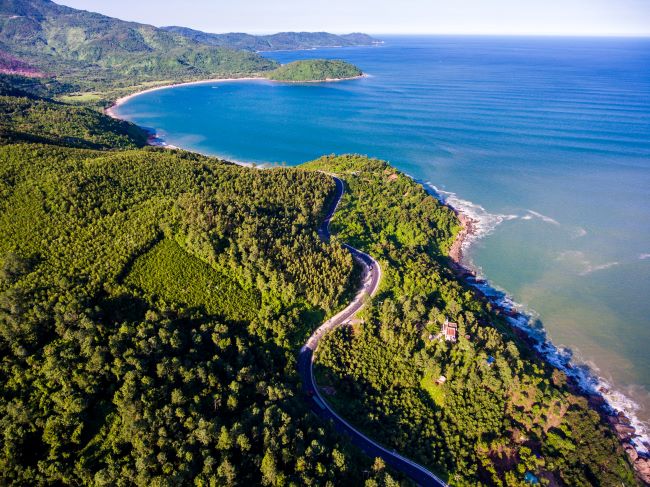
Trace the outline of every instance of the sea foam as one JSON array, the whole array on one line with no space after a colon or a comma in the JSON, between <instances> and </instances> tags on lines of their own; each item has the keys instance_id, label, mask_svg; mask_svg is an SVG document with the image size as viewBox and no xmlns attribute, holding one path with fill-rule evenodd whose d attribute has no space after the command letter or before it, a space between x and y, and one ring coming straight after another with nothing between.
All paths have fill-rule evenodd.
<instances>
[{"instance_id":1,"label":"sea foam","mask_svg":"<svg viewBox=\"0 0 650 487\"><path fill-rule=\"evenodd\" d=\"M555 345L547 336L537 313L516 302L505 291L498 288L480 276L480 270L470 262L464 263L481 278L469 278L468 283L479 291L494 304L509 314L507 319L510 325L521 330L533 340L535 350L549 363L571 377L586 394L600 396L604 399L606 411L610 416L622 412L629 420L631 426L636 430L631 442L638 452L645 455L650 454L650 426L637 417L641 407L629 397L620 391L615 390L610 382L598 375L598 370L596 366L578 358L571 349ZM480 205L461 198L456 193L441 190L430 182L424 183L437 199L470 218L475 222L474 233L465 240L463 247L465 254L468 246L493 232L500 223L518 218L526 220L537 218L550 224L559 225L556 220L531 210L522 216L510 214L492 214ZM592 266L587 270L592 272L618 265L618 262L610 262L602 265ZM650 259L650 254L640 254L639 259Z\"/></svg>"}]
</instances>

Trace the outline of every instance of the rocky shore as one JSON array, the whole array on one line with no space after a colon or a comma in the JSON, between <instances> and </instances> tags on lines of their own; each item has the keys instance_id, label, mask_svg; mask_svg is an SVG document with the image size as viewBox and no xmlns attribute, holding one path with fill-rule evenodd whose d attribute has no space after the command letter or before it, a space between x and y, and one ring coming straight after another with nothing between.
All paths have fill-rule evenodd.
<instances>
[{"instance_id":1,"label":"rocky shore","mask_svg":"<svg viewBox=\"0 0 650 487\"><path fill-rule=\"evenodd\" d=\"M574 392L586 397L591 407L600 414L603 423L609 425L613 433L617 437L628 456L641 482L650 486L650 444L639 442L638 433L631 421L622 411L618 411L608 403L604 395L607 391L601 387L591 390L584 387L571 371L572 366L568 359L563 364L558 364L556 360L549 360L549 355L554 347L547 343L542 343L544 335L538 336L532 333L530 329L526 329L530 317L518 311L504 293L491 287L487 281L478 277L475 272L467 264L464 253L467 245L476 235L477 221L455 208L451 207L456 214L461 224L461 228L449 252L453 268L459 277L472 287L476 292L491 303L494 310L508 320L519 333L519 336L535 350L541 360L547 361L567 373L567 377Z\"/></svg>"}]
</instances>

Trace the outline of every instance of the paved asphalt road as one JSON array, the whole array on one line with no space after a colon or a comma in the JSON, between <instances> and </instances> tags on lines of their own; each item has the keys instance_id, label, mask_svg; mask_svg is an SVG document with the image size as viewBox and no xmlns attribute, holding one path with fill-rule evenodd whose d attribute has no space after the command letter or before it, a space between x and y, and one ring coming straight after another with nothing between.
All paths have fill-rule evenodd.
<instances>
[{"instance_id":1,"label":"paved asphalt road","mask_svg":"<svg viewBox=\"0 0 650 487\"><path fill-rule=\"evenodd\" d=\"M387 464L408 476L419 485L424 486L446 487L445 483L435 475L423 467L384 447L362 434L336 413L327 403L318 390L313 375L314 354L321 338L332 329L346 322L364 306L364 298L368 295L373 295L377 289L381 278L381 269L378 263L370 256L344 243L344 245L356 260L364 266L363 284L359 292L351 303L342 311L328 320L315 331L301 350L298 361L298 366L302 381L303 389L307 396L313 411L320 417L326 420L331 420L337 430L348 435L353 443L371 457L381 457ZM343 182L339 178L334 178L336 183L336 197L332 206L318 232L323 240L328 241L330 237L329 224L344 192Z\"/></svg>"}]
</instances>

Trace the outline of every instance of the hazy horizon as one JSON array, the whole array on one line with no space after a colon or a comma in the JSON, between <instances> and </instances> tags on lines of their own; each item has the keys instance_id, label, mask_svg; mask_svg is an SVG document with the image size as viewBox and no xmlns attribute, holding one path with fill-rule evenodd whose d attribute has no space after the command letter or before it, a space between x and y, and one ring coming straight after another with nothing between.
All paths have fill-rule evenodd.
<instances>
[{"instance_id":1,"label":"hazy horizon","mask_svg":"<svg viewBox=\"0 0 650 487\"><path fill-rule=\"evenodd\" d=\"M214 33L241 32L253 34L269 34L288 31L324 31L336 33L363 32L376 35L461 35L528 36L615 37L650 37L650 0L555 0L520 2L516 0L493 0L488 4L483 0L459 0L453 4L426 0L406 0L400 3L383 0L332 0L326 5L310 1L284 0L270 4L261 0L249 0L237 3L218 5L210 0L195 0L191 8L179 0L156 1L142 0L138 2L115 0L108 4L103 0L56 0L59 4L100 13L125 20L140 22L158 26L177 25Z\"/></svg>"}]
</instances>

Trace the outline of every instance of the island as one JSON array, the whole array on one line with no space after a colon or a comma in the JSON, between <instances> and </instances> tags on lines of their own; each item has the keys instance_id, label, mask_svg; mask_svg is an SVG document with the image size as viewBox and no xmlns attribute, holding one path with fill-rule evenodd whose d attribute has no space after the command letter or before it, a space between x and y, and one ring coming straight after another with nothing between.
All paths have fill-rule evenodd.
<instances>
[{"instance_id":1,"label":"island","mask_svg":"<svg viewBox=\"0 0 650 487\"><path fill-rule=\"evenodd\" d=\"M363 76L363 72L356 66L350 63L338 60L312 59L292 62L281 66L266 74L267 78L275 81L292 82L308 82L341 80L358 78Z\"/></svg>"}]
</instances>

